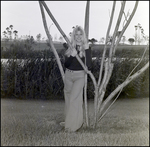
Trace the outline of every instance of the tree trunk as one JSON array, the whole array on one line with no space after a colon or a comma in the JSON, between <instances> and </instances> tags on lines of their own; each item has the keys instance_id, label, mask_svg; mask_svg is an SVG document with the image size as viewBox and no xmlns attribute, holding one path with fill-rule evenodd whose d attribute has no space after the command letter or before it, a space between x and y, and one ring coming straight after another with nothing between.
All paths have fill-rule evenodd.
<instances>
[{"instance_id":1,"label":"tree trunk","mask_svg":"<svg viewBox=\"0 0 150 147\"><path fill-rule=\"evenodd\" d=\"M140 76L143 72L149 68L149 63L150 62L146 63L147 64L138 71L136 73L129 77L121 84L109 95L103 103L101 107L101 110L99 111L103 111L106 106L108 103L108 101L109 103L111 99L122 89L126 86L132 81L136 78ZM103 115L98 119L100 120L103 116Z\"/></svg>"},{"instance_id":2,"label":"tree trunk","mask_svg":"<svg viewBox=\"0 0 150 147\"><path fill-rule=\"evenodd\" d=\"M85 111L86 125L89 126L89 120L88 113L87 98L87 74L85 74L85 79L84 94L84 99L85 107ZM89 30L89 15L90 1L87 1L86 9L85 16L85 21L84 28L87 39L88 42ZM85 67L86 65L86 56L85 58Z\"/></svg>"},{"instance_id":3,"label":"tree trunk","mask_svg":"<svg viewBox=\"0 0 150 147\"><path fill-rule=\"evenodd\" d=\"M110 78L112 74L113 68L114 65L112 60L115 54L116 49L122 36L132 19L134 15L138 5L138 1L136 1L134 8L129 18L123 28L116 42L116 38L120 23L121 23L122 16L124 12L125 4L126 2L123 1L121 7L120 11L116 25L113 35L113 38L111 46L109 52L109 56L108 60L105 60L105 56L106 52L108 38L111 27L115 9L116 1L114 1L112 9L111 16L107 32L105 45L102 57L100 70L99 75L98 83L93 75L82 62L78 55L75 56L85 71L89 75L92 80L94 87L95 91L94 100L94 129L97 125L98 120L99 122L99 117L98 113L100 113L100 119L104 116L105 112L103 114L102 112L106 106L115 95L124 87L137 77L149 67L149 62L140 70L133 75L128 78L120 85L106 98L104 102L103 101L104 96L106 91L106 88L109 82ZM62 30L57 22L51 13L44 1L39 1L40 6L43 20L43 25L44 23L45 30L49 39L49 42L51 46L57 60L57 63L61 72L62 78L64 74L62 68L58 55L52 41L48 30L44 13L42 5L44 6L48 14L53 21L56 26L68 44L71 49L73 49L71 44L69 40L65 34ZM86 11L85 22L85 31L88 39L89 23L89 1L87 1ZM85 97L86 119L87 126L88 126L87 101L86 92L87 76L85 79L85 89L84 93ZM103 78L102 76L103 70L103 66L105 66L104 70L105 70Z\"/></svg>"}]
</instances>

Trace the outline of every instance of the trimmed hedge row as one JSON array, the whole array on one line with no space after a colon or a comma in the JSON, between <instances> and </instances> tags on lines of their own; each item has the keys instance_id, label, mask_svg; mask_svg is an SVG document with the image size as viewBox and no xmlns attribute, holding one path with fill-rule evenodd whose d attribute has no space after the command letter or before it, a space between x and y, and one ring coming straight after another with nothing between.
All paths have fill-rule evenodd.
<instances>
[{"instance_id":1,"label":"trimmed hedge row","mask_svg":"<svg viewBox=\"0 0 150 147\"><path fill-rule=\"evenodd\" d=\"M16 60L8 60L8 66L1 64L1 91L2 97L15 97L23 99L25 98L28 99L49 99L53 97L60 96L60 98L63 98L63 86L64 86L58 66L54 57L50 60L47 59L41 60L41 58L31 59L27 59L25 64L26 65L22 66L20 61L18 64ZM106 95L104 96L107 96L119 85L124 81L135 66L138 62L139 61L135 61L133 62L132 60L126 59L122 61L119 59L114 62L114 69L109 83L107 87ZM122 94L123 96L136 97L141 97L148 96L149 92L149 73L147 69L141 76L133 81L123 89ZM93 67L92 72L96 78L97 80L98 78L100 61L101 60L97 59L93 61ZM94 86L89 76L88 81L87 91L88 93L88 98L93 98L94 96ZM143 60L141 64L136 71L141 67L147 62L146 58L145 60ZM64 60L62 57L61 61L63 66L64 66Z\"/></svg>"},{"instance_id":2,"label":"trimmed hedge row","mask_svg":"<svg viewBox=\"0 0 150 147\"><path fill-rule=\"evenodd\" d=\"M64 98L63 89L64 85L61 76L56 60L53 53L51 49L47 50L32 50L33 45L28 42L19 42L17 43L13 43L8 47L4 50L1 51L2 58L9 57L9 58L6 64L1 64L1 95L4 99L4 97L14 97L22 99L26 98L27 99L49 99L57 97ZM134 58L141 58L144 51L144 46L138 46L136 51L135 47L131 48L128 46L119 46L116 52L116 59L114 62L114 67L113 72L106 91L105 98L119 85L124 81L135 66L139 61ZM127 97L145 97L149 96L149 70L146 70L142 75L133 81L122 90L121 96ZM104 46L101 46L101 49L98 48L100 47L96 45L92 47L92 56L97 58L93 61L92 72L97 80L98 80L99 71L101 62L102 50ZM94 86L89 76L87 90L88 94L88 98L94 98ZM140 65L135 71L141 68L149 59L149 49L148 49ZM61 60L62 65L64 69L64 56L65 48L61 48L58 53ZM106 57L107 57L109 48L108 48ZM20 60L17 59L22 59L23 62Z\"/></svg>"}]
</instances>

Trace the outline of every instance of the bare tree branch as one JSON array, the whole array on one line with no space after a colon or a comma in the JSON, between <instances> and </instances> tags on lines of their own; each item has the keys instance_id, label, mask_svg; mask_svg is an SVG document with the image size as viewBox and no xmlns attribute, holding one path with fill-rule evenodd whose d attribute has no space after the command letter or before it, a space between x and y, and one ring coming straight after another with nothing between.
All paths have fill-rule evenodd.
<instances>
[{"instance_id":1,"label":"bare tree branch","mask_svg":"<svg viewBox=\"0 0 150 147\"><path fill-rule=\"evenodd\" d=\"M88 42L89 30L89 15L90 1L87 1L86 8L85 17L85 21L84 28L87 39ZM86 124L88 127L89 125L89 120L88 113L87 98L87 74L85 74L85 82L84 91L84 95L85 109ZM86 56L85 58L85 67L86 65Z\"/></svg>"},{"instance_id":2,"label":"bare tree branch","mask_svg":"<svg viewBox=\"0 0 150 147\"><path fill-rule=\"evenodd\" d=\"M146 47L142 56L139 62L138 63L129 74L127 78L125 79L127 80L133 72L139 65L143 59L147 49L148 49L149 45L147 43L147 47ZM106 113L117 99L121 92L125 86L122 86L122 87L119 92L119 93L115 99L112 103L103 114L102 117L100 114L101 117L100 118L99 120L103 119L102 118L103 116L104 118L104 116ZM102 107L104 108L100 111L103 111L105 108L108 102ZM144 72L144 71L143 70L143 72Z\"/></svg>"},{"instance_id":3,"label":"bare tree branch","mask_svg":"<svg viewBox=\"0 0 150 147\"><path fill-rule=\"evenodd\" d=\"M60 59L56 50L53 43L50 35L49 32L47 25L45 16L43 8L41 3L39 2L40 7L42 15L44 27L49 40L50 45L56 58L56 60L58 64L61 74L63 80L64 82L64 72L61 64Z\"/></svg>"},{"instance_id":4,"label":"bare tree branch","mask_svg":"<svg viewBox=\"0 0 150 147\"><path fill-rule=\"evenodd\" d=\"M112 24L114 13L115 9L116 1L114 1L113 4L111 15L109 24L106 36L106 39L104 48L101 62L100 71L99 75L98 86L100 86L100 84L102 77L103 66L106 52L107 46L108 36L109 38L110 31Z\"/></svg>"},{"instance_id":5,"label":"bare tree branch","mask_svg":"<svg viewBox=\"0 0 150 147\"><path fill-rule=\"evenodd\" d=\"M134 74L126 79L123 83L118 86L106 99L103 103L101 107L101 110L102 112L107 102L109 102L120 90L121 89L127 85L133 80L142 74L145 70L149 68L149 61L147 64Z\"/></svg>"},{"instance_id":6,"label":"bare tree branch","mask_svg":"<svg viewBox=\"0 0 150 147\"><path fill-rule=\"evenodd\" d=\"M136 1L134 8L128 20L122 30L116 42L116 44L113 51L113 55L114 55L117 47L120 41L122 36L130 23L136 11L138 5L138 1Z\"/></svg>"}]
</instances>

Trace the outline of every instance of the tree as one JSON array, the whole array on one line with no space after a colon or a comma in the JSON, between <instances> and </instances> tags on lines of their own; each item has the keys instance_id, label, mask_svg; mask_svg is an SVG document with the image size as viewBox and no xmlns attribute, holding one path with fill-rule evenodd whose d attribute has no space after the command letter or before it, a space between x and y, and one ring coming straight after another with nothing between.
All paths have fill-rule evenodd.
<instances>
[{"instance_id":1,"label":"tree","mask_svg":"<svg viewBox=\"0 0 150 147\"><path fill-rule=\"evenodd\" d=\"M63 39L62 35L61 37L60 35L59 40L60 42L64 42Z\"/></svg>"},{"instance_id":2,"label":"tree","mask_svg":"<svg viewBox=\"0 0 150 147\"><path fill-rule=\"evenodd\" d=\"M112 42L113 36L109 35L107 40L107 44L111 44Z\"/></svg>"},{"instance_id":3,"label":"tree","mask_svg":"<svg viewBox=\"0 0 150 147\"><path fill-rule=\"evenodd\" d=\"M18 35L17 36L18 31L14 30L13 32L15 36L14 39L17 39Z\"/></svg>"},{"instance_id":4,"label":"tree","mask_svg":"<svg viewBox=\"0 0 150 147\"><path fill-rule=\"evenodd\" d=\"M37 33L36 39L39 45L39 49L40 48L40 44L41 36L43 36L39 33L38 35Z\"/></svg>"},{"instance_id":5,"label":"tree","mask_svg":"<svg viewBox=\"0 0 150 147\"><path fill-rule=\"evenodd\" d=\"M14 30L13 32L13 25L11 25L5 29L7 30L3 32L4 37L6 41L12 40L17 38L18 34L18 31ZM12 35L12 34L14 34L14 39Z\"/></svg>"},{"instance_id":6,"label":"tree","mask_svg":"<svg viewBox=\"0 0 150 147\"><path fill-rule=\"evenodd\" d=\"M57 40L57 34L55 34L54 39L56 42Z\"/></svg>"},{"instance_id":7,"label":"tree","mask_svg":"<svg viewBox=\"0 0 150 147\"><path fill-rule=\"evenodd\" d=\"M28 37L24 40L25 42L25 47L26 51L32 50L33 48L33 44L35 44L35 42L34 37L29 35L30 36L26 36Z\"/></svg>"},{"instance_id":8,"label":"tree","mask_svg":"<svg viewBox=\"0 0 150 147\"><path fill-rule=\"evenodd\" d=\"M128 40L131 45L133 45L134 41L135 41L134 38L129 38Z\"/></svg>"},{"instance_id":9,"label":"tree","mask_svg":"<svg viewBox=\"0 0 150 147\"><path fill-rule=\"evenodd\" d=\"M42 34L41 36L40 32L39 34L37 34L36 38L37 42L40 42Z\"/></svg>"},{"instance_id":10,"label":"tree","mask_svg":"<svg viewBox=\"0 0 150 147\"><path fill-rule=\"evenodd\" d=\"M143 41L144 43L145 37L144 30L139 22L136 26L135 24L135 37L134 35L135 40L135 44L139 43L137 44L140 45Z\"/></svg>"},{"instance_id":11,"label":"tree","mask_svg":"<svg viewBox=\"0 0 150 147\"><path fill-rule=\"evenodd\" d=\"M13 25L10 25L9 27L12 31L13 29Z\"/></svg>"},{"instance_id":12,"label":"tree","mask_svg":"<svg viewBox=\"0 0 150 147\"><path fill-rule=\"evenodd\" d=\"M113 18L115 9L116 1L114 1L113 4L110 20L108 28L106 35L106 39L104 48L102 56L100 68L98 82L92 73L86 68L77 54L76 57L79 62L87 74L89 75L93 82L95 95L94 96L94 126L93 124L94 128L98 125L97 124L104 116L118 97L119 94L125 86L144 72L149 66L149 62L138 71L131 75L133 71L132 71L123 83L119 85L118 86L115 90L111 92L109 96L104 100L104 96L106 92L106 88L112 74L114 65L113 61L113 57L115 56L116 49L118 45L123 34L127 28L131 21L136 11L138 5L138 1L136 1L134 8L131 14L124 25L119 36L116 41L117 34L121 21L122 16L123 16L125 5L126 2L124 1L121 2L121 7L118 18L112 38L110 47L109 52L109 58L105 58L108 41ZM71 49L73 49L73 48L69 40L57 22L44 1L39 1L43 22L44 27L49 40L49 42L56 58L57 63L61 73L62 78L64 81L64 73L60 60L50 36L46 22L46 20L43 7L45 8L48 14L62 35L65 39ZM85 28L86 32L87 37L88 35L88 30L89 24L88 20L89 14L85 13L88 14L84 17L86 17L85 22L88 22ZM87 1L86 13L89 9L89 1ZM111 101L115 96L117 96L116 97L111 104L109 104ZM146 50L149 47L147 46Z\"/></svg>"},{"instance_id":13,"label":"tree","mask_svg":"<svg viewBox=\"0 0 150 147\"><path fill-rule=\"evenodd\" d=\"M105 40L105 38L104 37L100 38L100 39L99 43L102 44L100 43L104 44Z\"/></svg>"},{"instance_id":14,"label":"tree","mask_svg":"<svg viewBox=\"0 0 150 147\"><path fill-rule=\"evenodd\" d=\"M63 47L66 49L68 49L68 47L67 43L63 43Z\"/></svg>"},{"instance_id":15,"label":"tree","mask_svg":"<svg viewBox=\"0 0 150 147\"><path fill-rule=\"evenodd\" d=\"M122 40L123 44L125 43L126 39L126 37L124 36L122 36Z\"/></svg>"},{"instance_id":16,"label":"tree","mask_svg":"<svg viewBox=\"0 0 150 147\"><path fill-rule=\"evenodd\" d=\"M7 32L5 31L3 32L4 38L5 41L9 41L9 39L7 35Z\"/></svg>"},{"instance_id":17,"label":"tree","mask_svg":"<svg viewBox=\"0 0 150 147\"><path fill-rule=\"evenodd\" d=\"M94 38L90 39L89 38L89 42L91 42L92 44L96 44L94 43L99 42Z\"/></svg>"}]
</instances>

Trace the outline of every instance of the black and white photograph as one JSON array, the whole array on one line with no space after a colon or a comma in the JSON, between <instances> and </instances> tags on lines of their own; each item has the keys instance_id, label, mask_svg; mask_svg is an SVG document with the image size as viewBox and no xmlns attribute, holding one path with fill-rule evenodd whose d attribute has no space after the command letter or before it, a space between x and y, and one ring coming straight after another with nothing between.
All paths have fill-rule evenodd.
<instances>
[{"instance_id":1,"label":"black and white photograph","mask_svg":"<svg viewBox=\"0 0 150 147\"><path fill-rule=\"evenodd\" d=\"M1 146L149 146L149 1L1 1Z\"/></svg>"}]
</instances>

